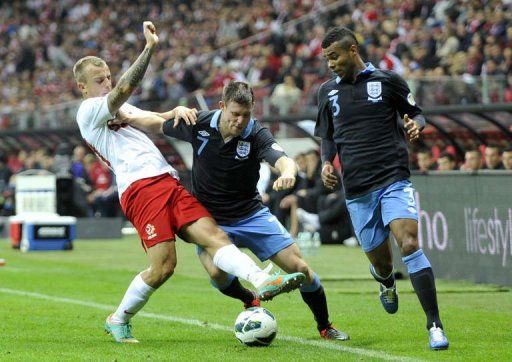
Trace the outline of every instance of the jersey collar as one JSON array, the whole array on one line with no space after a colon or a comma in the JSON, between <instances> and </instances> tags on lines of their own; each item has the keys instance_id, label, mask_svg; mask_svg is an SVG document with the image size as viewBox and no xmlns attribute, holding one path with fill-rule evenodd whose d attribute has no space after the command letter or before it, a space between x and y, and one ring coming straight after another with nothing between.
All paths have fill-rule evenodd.
<instances>
[{"instance_id":1,"label":"jersey collar","mask_svg":"<svg viewBox=\"0 0 512 362\"><path fill-rule=\"evenodd\" d=\"M221 112L220 108L219 110L216 111L212 117L211 121L210 122L210 127L216 129L218 132L218 120L220 116Z\"/></svg>"},{"instance_id":2,"label":"jersey collar","mask_svg":"<svg viewBox=\"0 0 512 362\"><path fill-rule=\"evenodd\" d=\"M244 130L240 136L242 139L246 139L251 133L254 126L255 121L251 118L247 126ZM221 114L221 110L219 108L214 114L210 122L210 127L216 129L218 132L218 122Z\"/></svg>"},{"instance_id":3,"label":"jersey collar","mask_svg":"<svg viewBox=\"0 0 512 362\"><path fill-rule=\"evenodd\" d=\"M365 74L369 74L375 71L376 69L371 62L368 62L364 64L366 67L355 76L357 77L358 75ZM336 78L336 83L339 84L342 80L338 75Z\"/></svg>"}]
</instances>

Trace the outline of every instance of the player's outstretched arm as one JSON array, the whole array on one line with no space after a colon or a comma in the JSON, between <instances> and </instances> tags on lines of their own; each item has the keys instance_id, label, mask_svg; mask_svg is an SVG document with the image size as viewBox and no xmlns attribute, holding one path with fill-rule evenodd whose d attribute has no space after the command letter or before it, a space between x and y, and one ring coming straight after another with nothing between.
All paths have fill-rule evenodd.
<instances>
[{"instance_id":1,"label":"player's outstretched arm","mask_svg":"<svg viewBox=\"0 0 512 362\"><path fill-rule=\"evenodd\" d=\"M143 24L143 30L146 41L146 45L143 51L137 59L123 75L117 84L108 95L107 101L110 113L113 114L117 113L122 104L126 102L143 77L146 71L155 48L159 40L156 33L156 29L152 22L146 20Z\"/></svg>"},{"instance_id":2,"label":"player's outstretched arm","mask_svg":"<svg viewBox=\"0 0 512 362\"><path fill-rule=\"evenodd\" d=\"M295 184L297 171L297 166L294 160L286 156L282 156L276 161L275 166L280 173L280 177L274 182L273 187L274 191L284 190L292 188Z\"/></svg>"},{"instance_id":3,"label":"player's outstretched arm","mask_svg":"<svg viewBox=\"0 0 512 362\"><path fill-rule=\"evenodd\" d=\"M118 111L115 119L108 122L108 125L117 125L121 126L125 124L135 127L147 133L154 134L163 133L163 124L169 119L174 119L174 128L179 124L182 119L186 122L187 125L195 125L197 117L197 110L181 106L178 106L172 110L164 113L153 112L140 110L134 114L120 110Z\"/></svg>"},{"instance_id":4,"label":"player's outstretched arm","mask_svg":"<svg viewBox=\"0 0 512 362\"><path fill-rule=\"evenodd\" d=\"M196 124L197 118L197 109L193 108L191 109L183 106L179 106L171 110L163 113L155 113L160 117L164 118L165 120L174 119L173 128L176 128L179 124L182 119L188 126L192 126Z\"/></svg>"},{"instance_id":5,"label":"player's outstretched arm","mask_svg":"<svg viewBox=\"0 0 512 362\"><path fill-rule=\"evenodd\" d=\"M117 112L116 118L108 122L108 126L117 125L122 126L127 124L143 131L147 133L152 134L163 133L163 125L166 120L155 113L146 111L141 111L134 114L121 110Z\"/></svg>"}]
</instances>

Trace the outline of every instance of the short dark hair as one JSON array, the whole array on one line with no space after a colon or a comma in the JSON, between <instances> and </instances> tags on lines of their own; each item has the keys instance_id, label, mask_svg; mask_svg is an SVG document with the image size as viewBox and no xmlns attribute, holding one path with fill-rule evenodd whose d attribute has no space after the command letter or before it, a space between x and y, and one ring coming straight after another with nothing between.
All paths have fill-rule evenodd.
<instances>
[{"instance_id":1,"label":"short dark hair","mask_svg":"<svg viewBox=\"0 0 512 362\"><path fill-rule=\"evenodd\" d=\"M512 146L509 146L507 147L502 151L505 152L512 152Z\"/></svg>"},{"instance_id":2,"label":"short dark hair","mask_svg":"<svg viewBox=\"0 0 512 362\"><path fill-rule=\"evenodd\" d=\"M441 158L448 158L449 161L455 161L455 157L450 153L446 152L442 152L439 156L439 160Z\"/></svg>"},{"instance_id":3,"label":"short dark hair","mask_svg":"<svg viewBox=\"0 0 512 362\"><path fill-rule=\"evenodd\" d=\"M349 29L345 27L334 27L329 30L325 36L323 40L321 45L323 49L328 48L332 43L339 42L341 46L344 50L348 50L350 46L354 44L357 46L359 45L354 33Z\"/></svg>"},{"instance_id":4,"label":"short dark hair","mask_svg":"<svg viewBox=\"0 0 512 362\"><path fill-rule=\"evenodd\" d=\"M222 97L222 101L226 104L230 102L235 102L239 104L246 105L252 105L254 102L254 94L252 88L248 83L239 81L230 81L223 89Z\"/></svg>"}]
</instances>

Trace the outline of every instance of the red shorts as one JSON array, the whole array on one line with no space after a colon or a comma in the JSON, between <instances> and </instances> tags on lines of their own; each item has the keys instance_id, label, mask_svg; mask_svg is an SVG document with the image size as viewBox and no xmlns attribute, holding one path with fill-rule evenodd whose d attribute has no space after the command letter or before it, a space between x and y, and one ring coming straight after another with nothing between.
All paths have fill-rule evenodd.
<instances>
[{"instance_id":1,"label":"red shorts","mask_svg":"<svg viewBox=\"0 0 512 362\"><path fill-rule=\"evenodd\" d=\"M146 249L166 240L174 240L177 232L185 225L204 217L211 217L210 213L170 174L165 174L139 180L131 184L121 197L121 207L126 216L135 227Z\"/></svg>"}]
</instances>

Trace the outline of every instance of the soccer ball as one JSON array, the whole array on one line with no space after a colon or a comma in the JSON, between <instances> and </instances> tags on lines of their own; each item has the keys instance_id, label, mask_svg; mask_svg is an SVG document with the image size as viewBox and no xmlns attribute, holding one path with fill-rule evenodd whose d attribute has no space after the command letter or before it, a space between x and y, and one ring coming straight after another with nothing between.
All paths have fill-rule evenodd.
<instances>
[{"instance_id":1,"label":"soccer ball","mask_svg":"<svg viewBox=\"0 0 512 362\"><path fill-rule=\"evenodd\" d=\"M258 307L251 307L241 312L238 316L235 322L235 337L243 344L249 346L269 346L275 338L277 333L277 323L275 318L271 312L264 308Z\"/></svg>"}]
</instances>

